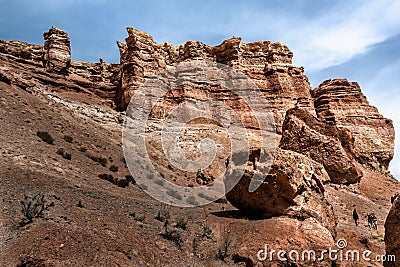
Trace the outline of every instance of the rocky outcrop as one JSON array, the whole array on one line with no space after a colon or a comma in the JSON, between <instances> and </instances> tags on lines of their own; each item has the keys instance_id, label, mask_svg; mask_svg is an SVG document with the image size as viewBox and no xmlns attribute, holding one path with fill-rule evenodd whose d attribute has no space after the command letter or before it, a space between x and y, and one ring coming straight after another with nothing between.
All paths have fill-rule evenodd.
<instances>
[{"instance_id":1,"label":"rocky outcrop","mask_svg":"<svg viewBox=\"0 0 400 267\"><path fill-rule=\"evenodd\" d=\"M385 233L386 255L395 255L396 261L388 261L384 263L384 267L394 267L398 266L398 262L400 258L400 238L399 240L400 232L400 197L397 196L393 203L392 207L386 219L385 226Z\"/></svg>"},{"instance_id":2,"label":"rocky outcrop","mask_svg":"<svg viewBox=\"0 0 400 267\"><path fill-rule=\"evenodd\" d=\"M302 155L292 151L278 149L276 153L274 162L268 174L265 174L265 179L261 186L253 192L249 192L248 188L252 177L251 172L246 172L244 176L234 188L227 194L227 198L233 205L251 216L260 217L269 217L283 215L288 215L303 220L310 217L314 218L333 233L335 232L336 221L332 208L324 197L324 190L323 183L329 181L329 177L322 165ZM259 166L259 171L263 174L263 166Z\"/></svg>"},{"instance_id":3,"label":"rocky outcrop","mask_svg":"<svg viewBox=\"0 0 400 267\"><path fill-rule=\"evenodd\" d=\"M349 130L354 138L354 154L357 161L376 170L387 171L390 162L394 155L394 130L392 121L383 117L375 107L371 106L362 92L357 82L350 82L345 79L336 79L334 80L328 80L324 82L313 91L315 109L320 120L329 123L337 125L338 128Z\"/></svg>"},{"instance_id":4,"label":"rocky outcrop","mask_svg":"<svg viewBox=\"0 0 400 267\"><path fill-rule=\"evenodd\" d=\"M97 63L90 63L74 61L70 59L70 41L67 33L54 27L52 27L48 32L44 34L45 40L45 46L28 44L23 42L15 41L6 41L0 40L0 81L17 86L24 89L35 87L39 87L51 90L67 92L80 92L89 95L97 96L110 106L114 106L114 101L119 70L119 64L109 64L101 60Z\"/></svg>"},{"instance_id":5,"label":"rocky outcrop","mask_svg":"<svg viewBox=\"0 0 400 267\"><path fill-rule=\"evenodd\" d=\"M279 147L283 149L295 151L308 157L322 164L329 175L332 182L342 184L347 184L359 182L362 176L362 173L352 155L354 142L351 133L344 129L338 129L335 125L326 123L320 121L307 111L303 109L294 108L288 111L283 126L283 132Z\"/></svg>"},{"instance_id":6,"label":"rocky outcrop","mask_svg":"<svg viewBox=\"0 0 400 267\"><path fill-rule=\"evenodd\" d=\"M284 45L267 41L250 43L243 43L240 38L230 38L218 46L209 46L199 42L190 41L177 47L168 43L158 44L148 34L132 28L127 28L129 36L126 40L126 44L118 42L121 56L120 62L121 68L120 86L117 93L117 107L121 110L125 110L134 92L151 76L169 66L175 65L181 62L199 60L224 64L231 66L249 76L260 89L266 98L275 117L277 131L281 132L281 127L287 109L297 106L304 108L314 113L310 84L302 69L292 65L292 52Z\"/></svg>"},{"instance_id":7,"label":"rocky outcrop","mask_svg":"<svg viewBox=\"0 0 400 267\"><path fill-rule=\"evenodd\" d=\"M45 42L44 43L44 59L43 61L45 66L49 71L53 71L66 74L68 73L68 69L70 65L71 60L71 56L70 39L66 31L60 30L53 26L49 31L43 34Z\"/></svg>"}]
</instances>

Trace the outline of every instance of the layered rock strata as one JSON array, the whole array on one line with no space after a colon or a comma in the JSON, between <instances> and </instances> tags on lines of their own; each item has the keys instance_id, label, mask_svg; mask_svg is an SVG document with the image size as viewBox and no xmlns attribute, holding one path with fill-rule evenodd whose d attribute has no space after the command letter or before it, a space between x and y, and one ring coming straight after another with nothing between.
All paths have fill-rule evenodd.
<instances>
[{"instance_id":1,"label":"layered rock strata","mask_svg":"<svg viewBox=\"0 0 400 267\"><path fill-rule=\"evenodd\" d=\"M18 41L8 41L0 40L0 81L17 86L23 89L33 87L39 87L49 90L68 92L78 92L98 96L106 102L109 106L114 106L114 102L119 68L119 64L109 64L101 60L97 63L91 63L75 61L70 59L70 53L69 38L67 33L54 27L52 27L48 32L44 34L45 40L44 46L25 43Z\"/></svg>"},{"instance_id":2,"label":"layered rock strata","mask_svg":"<svg viewBox=\"0 0 400 267\"><path fill-rule=\"evenodd\" d=\"M357 82L350 82L345 79L326 80L312 92L314 99L315 110L319 118L325 122L334 124L339 128L349 129L354 138L354 155L357 161L370 167L376 170L387 171L390 162L393 158L394 154L394 129L392 121L383 117L375 107L371 106L362 92Z\"/></svg>"},{"instance_id":3,"label":"layered rock strata","mask_svg":"<svg viewBox=\"0 0 400 267\"><path fill-rule=\"evenodd\" d=\"M129 36L126 40L126 44L118 42L121 57L120 61L121 67L120 87L118 88L116 101L118 109L125 110L134 92L150 77L168 66L173 66L186 61L196 61L200 60L225 64L241 71L252 79L254 83L258 86L270 105L275 117L277 131L280 132L286 110L296 106L304 108L315 114L309 81L305 75L303 69L292 65L292 52L284 45L267 41L250 43L243 43L240 38L230 38L218 46L209 46L199 42L189 41L179 46L174 46L168 43L157 44L150 35L132 28L127 28Z\"/></svg>"}]
</instances>

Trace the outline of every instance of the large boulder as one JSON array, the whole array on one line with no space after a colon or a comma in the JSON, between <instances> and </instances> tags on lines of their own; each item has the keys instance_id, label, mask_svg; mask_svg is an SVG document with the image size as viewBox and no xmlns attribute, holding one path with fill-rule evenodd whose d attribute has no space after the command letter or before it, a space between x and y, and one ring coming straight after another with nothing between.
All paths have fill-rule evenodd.
<instances>
[{"instance_id":1,"label":"large boulder","mask_svg":"<svg viewBox=\"0 0 400 267\"><path fill-rule=\"evenodd\" d=\"M349 81L345 79L326 80L312 92L314 99L315 107L318 117L323 121L337 125L338 128L344 128L349 130L355 139L354 144L354 154L357 161L375 170L386 172L390 162L393 158L394 154L394 129L392 121L383 117L375 107L371 106L362 92L358 83Z\"/></svg>"},{"instance_id":2,"label":"large boulder","mask_svg":"<svg viewBox=\"0 0 400 267\"><path fill-rule=\"evenodd\" d=\"M249 186L253 175L253 171L247 170L242 178L226 196L231 203L240 210L250 216L261 217L265 218L282 215L286 215L303 220L310 217L314 218L333 233L335 232L336 220L331 206L325 198L323 183L329 180L329 177L322 165L298 153L291 151L278 149L275 154L274 162L268 174L260 163L256 172L262 173L265 177L264 182L253 192L249 192Z\"/></svg>"},{"instance_id":3,"label":"large boulder","mask_svg":"<svg viewBox=\"0 0 400 267\"><path fill-rule=\"evenodd\" d=\"M288 111L283 125L283 132L279 147L283 149L295 151L308 157L322 164L329 175L332 182L340 184L347 184L359 182L362 176L362 173L352 155L354 141L350 133L344 129L339 129L334 125L326 123L320 121L306 110L297 108Z\"/></svg>"}]
</instances>

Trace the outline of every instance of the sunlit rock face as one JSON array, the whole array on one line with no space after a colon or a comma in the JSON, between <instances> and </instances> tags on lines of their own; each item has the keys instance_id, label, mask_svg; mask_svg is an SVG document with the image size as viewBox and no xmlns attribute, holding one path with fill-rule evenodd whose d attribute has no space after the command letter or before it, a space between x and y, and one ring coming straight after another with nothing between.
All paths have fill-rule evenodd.
<instances>
[{"instance_id":1,"label":"sunlit rock face","mask_svg":"<svg viewBox=\"0 0 400 267\"><path fill-rule=\"evenodd\" d=\"M67 73L70 65L71 60L71 56L70 39L67 32L59 29L53 26L49 31L43 34L45 40L44 45L44 63L47 69L53 71L60 73Z\"/></svg>"},{"instance_id":2,"label":"sunlit rock face","mask_svg":"<svg viewBox=\"0 0 400 267\"><path fill-rule=\"evenodd\" d=\"M174 46L168 43L157 44L150 35L133 28L126 28L129 35L125 43L117 42L120 49L121 78L116 100L119 109L125 110L134 92L150 77L168 66L173 66L186 61L204 61L220 63L230 66L242 72L252 79L264 95L269 104L269 108L273 111L277 130L279 134L287 110L296 106L304 108L315 114L309 81L301 67L296 67L292 65L293 54L285 45L268 41L249 43L243 43L240 38L231 38L216 46L209 46L200 42L189 41L179 46ZM223 95L216 95L214 99L223 100ZM196 92L196 87L191 89ZM197 94L202 94L199 89Z\"/></svg>"},{"instance_id":3,"label":"sunlit rock face","mask_svg":"<svg viewBox=\"0 0 400 267\"><path fill-rule=\"evenodd\" d=\"M357 161L374 169L386 172L390 162L393 158L394 154L394 129L392 121L383 117L375 107L371 106L362 92L357 82L350 82L345 79L336 79L334 80L328 80L324 82L313 91L316 112L318 116L322 121L334 124L339 128L348 129L354 138L354 155Z\"/></svg>"}]
</instances>

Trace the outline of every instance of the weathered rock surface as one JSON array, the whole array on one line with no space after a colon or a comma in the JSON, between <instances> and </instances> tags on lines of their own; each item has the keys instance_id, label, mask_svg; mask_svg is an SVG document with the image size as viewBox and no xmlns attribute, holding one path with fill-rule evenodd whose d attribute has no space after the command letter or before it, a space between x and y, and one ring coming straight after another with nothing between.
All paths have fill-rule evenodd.
<instances>
[{"instance_id":1,"label":"weathered rock surface","mask_svg":"<svg viewBox=\"0 0 400 267\"><path fill-rule=\"evenodd\" d=\"M374 169L383 171L387 171L390 162L394 155L394 130L392 121L383 117L375 107L371 106L362 92L357 82L350 82L345 79L334 79L325 81L313 91L316 112L318 116L322 121L335 124L339 128L344 128L349 130L355 139L354 144L354 154L357 161Z\"/></svg>"},{"instance_id":2,"label":"weathered rock surface","mask_svg":"<svg viewBox=\"0 0 400 267\"><path fill-rule=\"evenodd\" d=\"M66 74L68 73L68 69L70 65L71 60L71 56L70 39L66 31L60 30L53 26L49 31L43 34L45 42L44 43L44 64L49 71L53 71Z\"/></svg>"},{"instance_id":3,"label":"weathered rock surface","mask_svg":"<svg viewBox=\"0 0 400 267\"><path fill-rule=\"evenodd\" d=\"M316 118L306 110L296 108L288 111L283 126L283 132L279 147L283 149L295 151L308 157L322 164L329 175L332 182L342 184L354 183L360 181L362 173L352 155L354 141L351 134L345 129L339 129L334 125L322 122Z\"/></svg>"},{"instance_id":4,"label":"weathered rock surface","mask_svg":"<svg viewBox=\"0 0 400 267\"><path fill-rule=\"evenodd\" d=\"M384 267L394 267L398 266L398 262L400 258L400 201L400 197L397 197L394 201L391 209L385 223L385 233L386 255L395 255L396 262L390 262L388 261L384 263Z\"/></svg>"},{"instance_id":5,"label":"weathered rock surface","mask_svg":"<svg viewBox=\"0 0 400 267\"><path fill-rule=\"evenodd\" d=\"M5 207L0 217L0 266L17 266L20 257L29 255L31 263L46 261L55 265L98 265L107 261L110 265L150 266L176 266L187 262L187 255L191 255L193 242L209 224L216 239L202 239L198 253L193 252L196 265L220 266L222 262L214 257L222 239L217 230L232 225L232 257L225 259L229 267L236 263L263 266L256 258L257 251L267 243L271 249L326 249L334 246L334 238L346 238L351 249L371 249L376 254L383 254L382 223L389 209L389 192L398 191L398 182L387 173L378 173L359 164L355 160L375 169L385 171L393 155L394 132L390 121L383 118L374 107L370 106L357 85L344 80L326 81L313 92L302 69L292 65L292 53L284 44L266 42L243 43L240 38L230 38L217 47L191 41L179 46L155 43L149 34L128 27L126 44L118 42L121 55L121 64L87 63L70 60L69 37L64 31L53 28L45 36L45 47L16 41L0 41L0 97L2 108L3 167L2 196ZM98 103L124 110L135 90L151 76L166 67L193 61L221 62L241 71L254 81L271 105L278 131L283 136L271 171L256 162L258 150L252 150L244 177L227 197L240 212L227 203L222 209L218 203L211 203L208 209L175 209L173 219L186 216L193 218L188 231L182 232L184 243L181 251L159 235L161 224L154 219L160 205L136 186L120 188L98 178L98 174L108 170L87 157L83 151L94 149L120 166L114 177L123 178L128 171L121 157L120 134L116 124L109 128L99 127L104 121L117 119L109 108L93 105L87 96L93 97ZM216 158L211 168L202 171L201 181L196 182L196 172L191 176L171 164L163 153L161 143L154 140L162 126L162 120L180 101L214 99L234 108L249 129L249 139L255 143L260 141L255 123L245 103L222 88L191 83L178 88L165 96L163 106L154 110L154 120L149 123L151 145L146 151L166 178L179 185L204 185L225 172L230 150L230 140L222 126L206 120L197 120L188 124L179 143L189 145L182 153L191 160L201 155L196 144L209 137L217 144ZM22 196L34 183L37 190L58 195L55 207L49 214L49 220L38 221L27 227L15 229L15 219L20 215L16 196ZM36 131L48 128L55 137L55 144L72 152L71 161L59 157L42 142L37 141ZM388 253L398 253L397 229L398 208L394 207L387 220L387 235ZM378 230L375 234L361 224L356 228L350 216L353 207L358 209L361 219L369 212L375 212L378 218ZM254 172L266 177L260 188L251 194L248 190ZM105 177L123 187L132 179L113 179ZM134 222L129 214L143 214L144 222ZM63 136L67 133L74 136L72 143L66 142ZM317 262L316 266L333 266L334 262ZM152 252L155 246L161 254L156 260ZM81 117L80 113L90 114L91 121ZM379 263L361 263L360 265L382 266ZM72 206L82 200L85 208ZM56 103L70 107L67 112ZM68 101L72 94L77 102ZM144 227L131 227L133 222ZM252 220L251 215L264 220ZM249 214L248 218L243 218L243 212ZM27 176L27 170L32 170L32 174ZM44 95L51 100L43 101ZM332 182L346 185L331 185ZM364 175L359 183L361 171Z\"/></svg>"},{"instance_id":6,"label":"weathered rock surface","mask_svg":"<svg viewBox=\"0 0 400 267\"><path fill-rule=\"evenodd\" d=\"M201 60L229 65L249 76L260 89L266 98L274 115L278 132L280 132L282 123L287 109L297 106L302 107L315 114L309 81L302 69L292 65L292 52L284 45L267 41L250 43L243 43L240 38L230 38L218 46L209 46L199 42L190 41L177 47L168 43L157 44L150 35L133 28L127 28L129 36L126 40L126 44L118 43L120 50L121 77L116 100L118 109L125 110L134 92L151 76L162 70L167 66L175 65L181 62L188 61ZM216 96L217 100L224 98Z\"/></svg>"},{"instance_id":7,"label":"weathered rock surface","mask_svg":"<svg viewBox=\"0 0 400 267\"><path fill-rule=\"evenodd\" d=\"M6 41L0 40L0 81L23 88L40 87L45 89L66 92L72 92L83 93L88 96L97 96L110 106L114 106L114 101L116 89L116 80L118 76L119 64L109 64L102 61L95 63L78 62L70 59L70 55L69 38L66 32L53 27L45 35L45 46L35 45L17 41Z\"/></svg>"},{"instance_id":8,"label":"weathered rock surface","mask_svg":"<svg viewBox=\"0 0 400 267\"><path fill-rule=\"evenodd\" d=\"M265 179L261 186L253 192L249 192L248 188L252 177L251 172L247 172L235 187L227 194L227 198L233 205L249 215L261 217L269 217L283 215L288 215L302 220L310 217L314 218L333 233L335 232L336 220L332 208L324 197L324 190L323 183L329 180L329 177L322 165L298 153L291 151L278 149L276 153L274 162L268 174L265 174ZM263 172L263 167L259 166L259 171Z\"/></svg>"}]
</instances>

